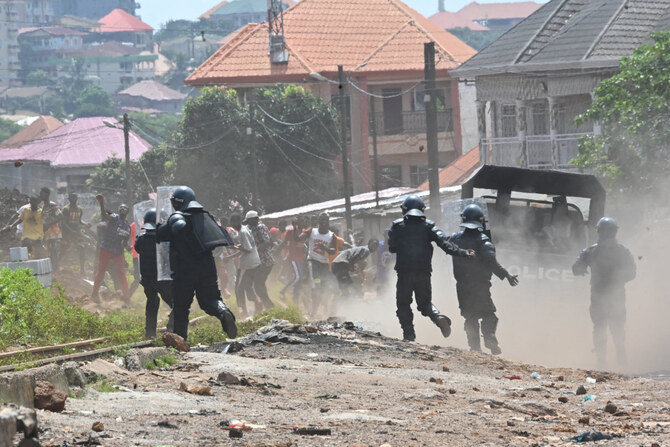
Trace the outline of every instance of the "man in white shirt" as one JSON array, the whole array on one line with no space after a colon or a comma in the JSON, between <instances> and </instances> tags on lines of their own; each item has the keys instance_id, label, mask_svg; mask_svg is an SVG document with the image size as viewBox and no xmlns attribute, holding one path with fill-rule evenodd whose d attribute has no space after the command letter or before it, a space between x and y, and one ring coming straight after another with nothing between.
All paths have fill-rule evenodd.
<instances>
[{"instance_id":1,"label":"man in white shirt","mask_svg":"<svg viewBox=\"0 0 670 447\"><path fill-rule=\"evenodd\" d=\"M322 301L325 294L327 282L332 278L330 270L328 254L336 254L336 249L334 233L329 229L329 216L325 213L321 213L318 218L318 228L306 229L299 239L308 241L308 255L307 257L312 289L312 300L310 312L311 317L315 315Z\"/></svg>"},{"instance_id":2,"label":"man in white shirt","mask_svg":"<svg viewBox=\"0 0 670 447\"><path fill-rule=\"evenodd\" d=\"M237 273L235 293L241 319L248 317L247 304L247 298L251 301L258 301L253 288L254 274L255 270L260 264L260 259L252 232L247 225L242 225L242 216L238 214L233 214L230 218L230 224L238 233L239 243L235 246L240 252L239 265Z\"/></svg>"}]
</instances>

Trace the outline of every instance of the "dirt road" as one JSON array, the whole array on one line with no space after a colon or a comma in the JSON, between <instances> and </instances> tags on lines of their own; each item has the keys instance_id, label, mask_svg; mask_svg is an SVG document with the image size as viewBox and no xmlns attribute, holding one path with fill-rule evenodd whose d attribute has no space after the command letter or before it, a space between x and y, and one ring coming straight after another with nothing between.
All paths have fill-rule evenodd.
<instances>
[{"instance_id":1,"label":"dirt road","mask_svg":"<svg viewBox=\"0 0 670 447\"><path fill-rule=\"evenodd\" d=\"M546 369L483 354L403 342L356 328L284 325L262 335L267 342L252 344L258 338L257 334L243 341L247 346L239 352L223 354L226 344L211 346L208 351L182 353L179 364L169 370L132 372L118 368L101 373L120 386L122 391L102 393L89 389L83 398L67 400L65 413L38 412L43 446L97 445L112 446L218 446L382 446L573 445L569 439L593 429L614 438L600 442L596 445L662 446L670 443L670 382L659 378L630 378L584 370ZM229 439L228 426L235 421L244 421L250 429L239 439ZM305 436L294 433L294 427L311 427L330 430L330 436ZM183 388L211 387L211 395L196 395L179 389ZM90 430L96 421L105 425L101 433ZM228 383L240 379L242 384L226 384L222 372L229 372ZM580 385L586 387L586 395L574 394ZM535 371L541 377L530 378Z\"/></svg>"}]
</instances>

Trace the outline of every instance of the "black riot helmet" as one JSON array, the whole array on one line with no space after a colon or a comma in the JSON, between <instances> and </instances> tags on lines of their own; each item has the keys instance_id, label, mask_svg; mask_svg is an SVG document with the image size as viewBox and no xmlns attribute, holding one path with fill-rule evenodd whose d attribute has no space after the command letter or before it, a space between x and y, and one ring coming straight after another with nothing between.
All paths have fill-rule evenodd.
<instances>
[{"instance_id":1,"label":"black riot helmet","mask_svg":"<svg viewBox=\"0 0 670 447\"><path fill-rule=\"evenodd\" d=\"M417 194L413 194L406 197L402 203L401 208L403 215L407 215L419 217L424 217L425 204L421 198Z\"/></svg>"},{"instance_id":2,"label":"black riot helmet","mask_svg":"<svg viewBox=\"0 0 670 447\"><path fill-rule=\"evenodd\" d=\"M173 207L176 211L184 211L188 209L199 208L203 208L201 204L196 201L195 193L190 187L186 186L178 186L173 192L170 198L171 203Z\"/></svg>"},{"instance_id":3,"label":"black riot helmet","mask_svg":"<svg viewBox=\"0 0 670 447\"><path fill-rule=\"evenodd\" d=\"M157 213L155 208L151 208L145 212L143 220L144 220L143 228L147 230L155 230L156 228L156 221Z\"/></svg>"},{"instance_id":4,"label":"black riot helmet","mask_svg":"<svg viewBox=\"0 0 670 447\"><path fill-rule=\"evenodd\" d=\"M484 230L485 219L484 214L482 210L477 204L472 204L465 207L461 214L462 222L460 226L465 228L470 229Z\"/></svg>"},{"instance_id":5,"label":"black riot helmet","mask_svg":"<svg viewBox=\"0 0 670 447\"><path fill-rule=\"evenodd\" d=\"M615 220L609 217L603 217L597 222L596 229L600 240L611 239L615 237L617 233L619 227Z\"/></svg>"}]
</instances>

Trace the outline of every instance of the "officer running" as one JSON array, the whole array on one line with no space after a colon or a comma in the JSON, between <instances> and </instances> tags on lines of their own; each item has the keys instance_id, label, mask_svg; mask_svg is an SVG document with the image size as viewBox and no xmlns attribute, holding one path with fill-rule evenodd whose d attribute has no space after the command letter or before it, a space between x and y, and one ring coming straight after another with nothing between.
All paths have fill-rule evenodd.
<instances>
[{"instance_id":1,"label":"officer running","mask_svg":"<svg viewBox=\"0 0 670 447\"><path fill-rule=\"evenodd\" d=\"M432 303L431 278L432 267L431 263L433 251L432 241L448 255L472 258L475 256L473 250L464 250L449 241L443 231L436 226L434 222L426 219L424 212L425 206L423 201L418 195L410 195L404 201L401 207L404 218L394 221L388 233L388 246L389 252L397 254L395 268L398 277L396 288L397 315L403 332L403 339L407 341L414 341L416 337L413 325L413 314L410 306L412 302L412 294L414 293L418 309L422 315L429 317L440 329L444 337L448 337L451 332L451 320L440 312Z\"/></svg>"},{"instance_id":2,"label":"officer running","mask_svg":"<svg viewBox=\"0 0 670 447\"><path fill-rule=\"evenodd\" d=\"M170 262L173 273L174 323L174 332L186 340L188 334L189 312L195 293L199 305L206 313L219 319L226 334L233 339L238 335L234 316L222 300L218 284L216 266L212 251L216 246L233 245L227 233L216 224L211 216L196 199L194 191L188 186L179 186L174 191L170 199L175 212L169 216L166 224L159 225L157 229L157 242L170 242ZM213 236L220 238L220 242L213 242ZM217 226L212 229L211 222Z\"/></svg>"},{"instance_id":3,"label":"officer running","mask_svg":"<svg viewBox=\"0 0 670 447\"><path fill-rule=\"evenodd\" d=\"M590 314L593 324L593 341L596 354L599 365L604 365L606 361L607 339L607 330L609 327L615 346L618 360L621 365L626 364L625 335L625 322L626 318L625 297L625 284L636 277L636 267L633 257L628 249L617 242L616 237L618 226L614 219L607 217L602 217L597 224L598 242L582 251L572 267L573 273L577 276L585 276L590 270L591 276L591 295Z\"/></svg>"},{"instance_id":4,"label":"officer running","mask_svg":"<svg viewBox=\"0 0 670 447\"><path fill-rule=\"evenodd\" d=\"M157 317L160 304L160 297L172 310L173 306L172 281L169 280L158 281L156 234L156 208L151 208L145 213L144 218L143 232L135 239L134 247L139 256L139 261L140 283L143 287L145 295L147 299L145 311L145 339L151 339L156 336L157 322ZM172 332L174 328L174 322L173 313L171 312L167 326L167 330Z\"/></svg>"},{"instance_id":5,"label":"officer running","mask_svg":"<svg viewBox=\"0 0 670 447\"><path fill-rule=\"evenodd\" d=\"M477 204L466 206L461 215L462 221L460 226L465 229L450 236L449 241L464 249L472 249L476 255L475 260L466 260L459 258L453 257L453 273L456 280L457 295L461 314L465 319L465 330L471 351L481 351L480 336L480 322L481 318L481 332L484 339L484 345L495 355L502 354L495 334L497 329L498 319L495 313L496 308L492 300L490 291L492 274L502 279L507 279L510 285L514 287L519 283L516 275L512 275L497 262L494 244L485 233L485 220L483 211Z\"/></svg>"}]
</instances>

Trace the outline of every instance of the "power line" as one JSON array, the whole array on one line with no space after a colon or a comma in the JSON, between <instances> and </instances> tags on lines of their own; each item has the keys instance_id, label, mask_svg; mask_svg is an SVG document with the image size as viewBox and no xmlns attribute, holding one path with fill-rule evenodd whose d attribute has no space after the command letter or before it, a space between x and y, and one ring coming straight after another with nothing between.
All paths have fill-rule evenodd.
<instances>
[{"instance_id":1,"label":"power line","mask_svg":"<svg viewBox=\"0 0 670 447\"><path fill-rule=\"evenodd\" d=\"M315 115L312 116L306 120L302 121L303 122L291 123L285 122L271 115L266 111L257 103L256 105L261 112L269 118L274 121L280 124L291 127L303 125L308 123L312 121L315 117Z\"/></svg>"}]
</instances>

